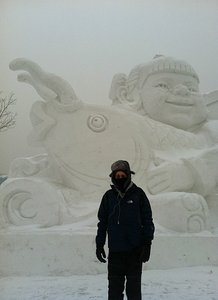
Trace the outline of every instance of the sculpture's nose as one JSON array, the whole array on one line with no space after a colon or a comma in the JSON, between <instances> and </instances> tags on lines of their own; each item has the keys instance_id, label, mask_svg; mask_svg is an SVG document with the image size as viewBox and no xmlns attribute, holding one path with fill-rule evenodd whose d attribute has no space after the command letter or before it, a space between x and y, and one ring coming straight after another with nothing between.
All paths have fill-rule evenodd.
<instances>
[{"instance_id":1,"label":"sculpture's nose","mask_svg":"<svg viewBox=\"0 0 218 300\"><path fill-rule=\"evenodd\" d=\"M173 91L174 93L174 94L182 96L186 96L190 94L188 89L185 85L179 84L175 86Z\"/></svg>"}]
</instances>

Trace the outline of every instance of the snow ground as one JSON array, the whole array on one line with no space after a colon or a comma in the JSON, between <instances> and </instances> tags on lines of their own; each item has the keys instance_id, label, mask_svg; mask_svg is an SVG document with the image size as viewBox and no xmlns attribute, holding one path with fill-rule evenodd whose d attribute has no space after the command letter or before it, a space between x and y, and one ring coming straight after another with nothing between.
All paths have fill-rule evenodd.
<instances>
[{"instance_id":1,"label":"snow ground","mask_svg":"<svg viewBox=\"0 0 218 300\"><path fill-rule=\"evenodd\" d=\"M96 299L107 300L107 274L100 274L98 275L75 275L63 277L5 277L0 279L0 300L79 300ZM147 270L143 272L142 285L143 300L179 300L183 299L188 300L218 300L218 267L210 266L195 267L163 270Z\"/></svg>"}]
</instances>

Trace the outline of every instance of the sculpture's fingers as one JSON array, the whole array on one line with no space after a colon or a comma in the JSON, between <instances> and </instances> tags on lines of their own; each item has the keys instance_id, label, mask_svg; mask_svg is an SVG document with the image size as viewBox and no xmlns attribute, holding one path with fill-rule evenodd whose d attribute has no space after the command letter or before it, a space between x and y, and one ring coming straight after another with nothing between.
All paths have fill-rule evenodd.
<instances>
[{"instance_id":1,"label":"sculpture's fingers","mask_svg":"<svg viewBox=\"0 0 218 300\"><path fill-rule=\"evenodd\" d=\"M48 101L55 100L57 96L53 91L49 89L35 81L33 79L30 75L29 73L22 73L17 76L18 81L27 83L34 87L34 88L39 95L45 100Z\"/></svg>"},{"instance_id":2,"label":"sculpture's fingers","mask_svg":"<svg viewBox=\"0 0 218 300\"><path fill-rule=\"evenodd\" d=\"M158 186L164 181L170 180L169 179L169 175L165 170L161 169L155 169L155 170L148 172L147 176L146 177L147 186L152 190Z\"/></svg>"},{"instance_id":3,"label":"sculpture's fingers","mask_svg":"<svg viewBox=\"0 0 218 300\"><path fill-rule=\"evenodd\" d=\"M150 193L153 194L157 194L159 193L168 191L170 188L170 182L168 178L163 178L165 179L159 178L148 182L147 183L147 187Z\"/></svg>"}]
</instances>

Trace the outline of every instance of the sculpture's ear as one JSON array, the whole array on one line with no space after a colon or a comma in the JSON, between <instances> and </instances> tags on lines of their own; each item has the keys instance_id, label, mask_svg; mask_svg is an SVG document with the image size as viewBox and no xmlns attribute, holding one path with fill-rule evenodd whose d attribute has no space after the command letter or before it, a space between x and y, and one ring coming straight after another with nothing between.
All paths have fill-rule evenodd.
<instances>
[{"instance_id":1,"label":"sculpture's ear","mask_svg":"<svg viewBox=\"0 0 218 300\"><path fill-rule=\"evenodd\" d=\"M117 105L121 104L125 108L140 112L140 113L144 114L141 103L140 96L138 89L132 88L131 92L129 91L129 87L127 83L127 79L126 75L121 73L122 74L117 74L113 77L110 91L109 96L111 100L112 98L113 104Z\"/></svg>"},{"instance_id":2,"label":"sculpture's ear","mask_svg":"<svg viewBox=\"0 0 218 300\"><path fill-rule=\"evenodd\" d=\"M125 74L120 73L115 75L114 75L111 86L109 94L109 98L113 101L113 104L123 104L128 102L127 97L127 87L126 82L127 78Z\"/></svg>"},{"instance_id":3,"label":"sculpture's ear","mask_svg":"<svg viewBox=\"0 0 218 300\"><path fill-rule=\"evenodd\" d=\"M124 103L128 102L127 97L127 90L126 86L120 86L119 88L118 86L117 93L117 98L120 103Z\"/></svg>"},{"instance_id":4,"label":"sculpture's ear","mask_svg":"<svg viewBox=\"0 0 218 300\"><path fill-rule=\"evenodd\" d=\"M216 90L214 91L203 95L204 100L208 110L208 119L214 120L218 120L218 90Z\"/></svg>"}]
</instances>

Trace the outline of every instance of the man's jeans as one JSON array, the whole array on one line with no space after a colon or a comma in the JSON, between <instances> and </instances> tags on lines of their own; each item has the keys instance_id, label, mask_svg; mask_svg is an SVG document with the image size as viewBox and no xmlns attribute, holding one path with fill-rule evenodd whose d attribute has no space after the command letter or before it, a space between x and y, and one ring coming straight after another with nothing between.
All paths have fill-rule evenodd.
<instances>
[{"instance_id":1,"label":"man's jeans","mask_svg":"<svg viewBox=\"0 0 218 300\"><path fill-rule=\"evenodd\" d=\"M126 282L126 294L128 300L142 300L141 291L141 285L142 263L140 260L140 249L138 248L130 252L109 252L108 263L108 278L109 282L108 291L108 300L122 300L124 297L125 280Z\"/></svg>"}]
</instances>

